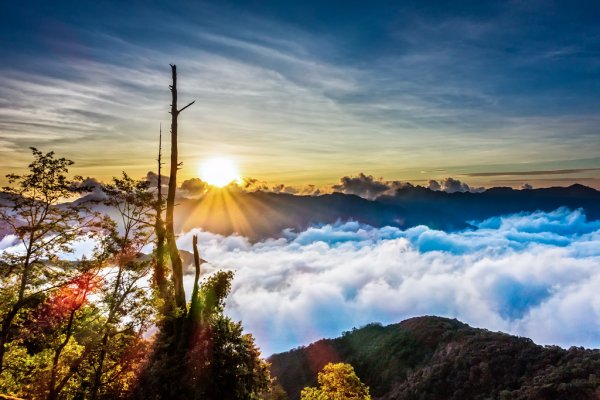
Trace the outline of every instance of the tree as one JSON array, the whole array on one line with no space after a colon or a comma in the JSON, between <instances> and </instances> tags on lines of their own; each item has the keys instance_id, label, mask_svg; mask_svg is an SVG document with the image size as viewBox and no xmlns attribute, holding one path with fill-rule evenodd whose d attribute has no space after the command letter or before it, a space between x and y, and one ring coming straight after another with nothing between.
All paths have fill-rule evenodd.
<instances>
[{"instance_id":1,"label":"tree","mask_svg":"<svg viewBox=\"0 0 600 400\"><path fill-rule=\"evenodd\" d=\"M198 313L196 323L192 325L192 339L186 355L185 382L189 392L194 394L194 398L217 399L257 399L259 394L267 389L270 383L270 376L267 363L260 358L260 352L254 343L253 337L249 334L244 334L241 322L235 323L223 314L226 296L229 294L233 272L219 271L207 279L200 287L197 295Z\"/></svg>"},{"instance_id":2,"label":"tree","mask_svg":"<svg viewBox=\"0 0 600 400\"><path fill-rule=\"evenodd\" d=\"M370 400L369 388L360 381L353 368L350 364L342 363L328 363L318 375L319 388L310 387L304 388L301 393L301 400Z\"/></svg>"},{"instance_id":3,"label":"tree","mask_svg":"<svg viewBox=\"0 0 600 400\"><path fill-rule=\"evenodd\" d=\"M177 247L174 229L174 216L175 196L177 185L177 171L180 165L178 161L178 117L181 112L192 105L196 101L193 101L181 109L177 108L178 93L177 92L177 74L176 65L171 64L172 76L172 84L170 88L172 96L171 111L171 149L170 172L167 198L166 217L166 233L167 245L171 262L175 301L176 306L185 314L186 304L185 293L183 283L183 270L182 261Z\"/></svg>"},{"instance_id":4,"label":"tree","mask_svg":"<svg viewBox=\"0 0 600 400\"><path fill-rule=\"evenodd\" d=\"M24 318L13 324L7 355L7 367L0 381L0 391L8 391L30 398L53 400L60 398L123 398L129 393L148 354L149 343L142 335L153 320L154 308L146 283L153 262L140 251L152 241L154 222L153 215L154 199L146 181L135 181L124 173L122 178L114 178L112 183L103 187L106 196L105 205L109 206L114 220L107 216L103 218L95 214L94 232L96 245L94 252L77 261L60 261L51 248L35 270L48 279L35 284L42 285L36 296L36 304L21 312ZM74 208L81 219L69 220L74 224L87 221L83 214L90 211L82 207ZM57 250L70 249L70 243L66 242ZM62 209L70 209L70 204L56 204Z\"/></svg>"},{"instance_id":5,"label":"tree","mask_svg":"<svg viewBox=\"0 0 600 400\"><path fill-rule=\"evenodd\" d=\"M177 71L175 65L171 65L172 78L171 93L171 153L170 172L164 224L165 228L166 248L171 265L171 277L173 288L171 303L176 307L167 308L154 344L154 350L135 391L135 397L142 399L176 398L183 399L249 399L256 398L269 387L270 381L268 366L262 359L251 335L244 334L241 323L235 323L223 315L225 300L229 292L233 273L220 271L200 283L202 261L198 248L197 237L193 240L195 271L194 282L189 307L187 303L183 283L183 267L174 232L174 213L177 171L179 167L177 142L179 114L195 102L190 103L181 109L177 109ZM160 245L162 208L155 206L155 232ZM162 202L159 189L157 203ZM155 251L155 257L160 257L160 251ZM155 265L160 265L161 260L155 260ZM161 156L159 148L159 168Z\"/></svg>"},{"instance_id":6,"label":"tree","mask_svg":"<svg viewBox=\"0 0 600 400\"><path fill-rule=\"evenodd\" d=\"M151 262L142 258L142 248L151 243L154 226L153 218L154 202L152 193L148 191L149 182L145 181L135 181L124 172L122 178L113 178L113 183L103 188L108 197L106 204L117 210L117 221L113 224L107 225L107 235L111 256L110 260L112 276L102 292L100 303L105 321L100 334L100 344L93 363L94 375L91 387L90 399L97 400L105 381L106 362L111 362L110 370L114 369L120 361L118 357L110 360L111 346L118 352L129 346L129 342L136 342L142 335L151 320L152 310L148 294L141 282L150 272Z\"/></svg>"},{"instance_id":7,"label":"tree","mask_svg":"<svg viewBox=\"0 0 600 400\"><path fill-rule=\"evenodd\" d=\"M154 252L154 269L153 280L159 298L162 303L161 307L164 315L170 310L171 300L169 294L169 286L166 278L165 263L165 239L166 231L164 222L162 216L164 209L164 201L162 193L162 174L161 172L163 163L162 160L162 127L159 128L159 146L157 162L158 167L157 186L157 194L154 206L155 218L155 225L154 227L156 239L156 246Z\"/></svg>"},{"instance_id":8,"label":"tree","mask_svg":"<svg viewBox=\"0 0 600 400\"><path fill-rule=\"evenodd\" d=\"M57 258L57 254L70 252L75 241L93 229L97 217L83 206L75 204L61 205L61 202L86 189L82 184L81 176L71 180L67 178L68 169L74 162L65 158L55 158L54 152L44 153L32 147L34 160L28 167L29 171L26 175L9 174L7 177L11 185L3 188L7 202L0 207L0 220L16 238L20 244L21 249L3 254L2 287L0 291L0 312L1 320L0 343L0 374L4 367L4 357L7 345L11 338L12 326L22 311L35 307L40 301L42 294L68 280L69 271Z\"/></svg>"},{"instance_id":9,"label":"tree","mask_svg":"<svg viewBox=\"0 0 600 400\"><path fill-rule=\"evenodd\" d=\"M224 316L225 300L230 291L233 271L219 271L206 278L202 283L198 283L201 261L198 255L197 238L193 239L196 269L195 282L189 309L182 333L181 347L174 353L167 351L172 332L161 332L155 344L155 352L147 375L143 377L136 392L136 398L143 399L173 398L186 399L194 399L201 398L210 400L225 399L258 399L261 393L265 392L271 383L268 365L260 356L260 352L254 343L253 337L249 334L244 334L241 322L236 323Z\"/></svg>"},{"instance_id":10,"label":"tree","mask_svg":"<svg viewBox=\"0 0 600 400\"><path fill-rule=\"evenodd\" d=\"M37 307L27 312L27 319L13 326L13 337L6 352L6 367L0 382L0 391L8 391L27 398L44 399L55 399L63 393L73 392L79 382L73 378L87 353L86 348L91 339L85 332L93 332L96 319L88 298L94 295L102 282L96 271L85 262L73 266L83 272L61 287L46 292L42 301Z\"/></svg>"},{"instance_id":11,"label":"tree","mask_svg":"<svg viewBox=\"0 0 600 400\"><path fill-rule=\"evenodd\" d=\"M283 388L277 381L274 377L268 390L261 394L260 398L263 400L287 400L288 398L287 392Z\"/></svg>"},{"instance_id":12,"label":"tree","mask_svg":"<svg viewBox=\"0 0 600 400\"><path fill-rule=\"evenodd\" d=\"M69 284L63 287L48 301L42 309L41 316L43 317L57 319L59 323L65 320L67 321L63 329L53 329L53 333L59 333L60 340L58 344L54 349L54 353L50 370L50 376L48 384L48 393L47 400L55 400L70 378L66 377L59 378L59 368L61 364L61 357L64 351L70 343L73 335L76 330L76 325L78 321L76 318L77 314L86 303L90 294L92 294L99 285L100 281L97 270L81 274Z\"/></svg>"}]
</instances>

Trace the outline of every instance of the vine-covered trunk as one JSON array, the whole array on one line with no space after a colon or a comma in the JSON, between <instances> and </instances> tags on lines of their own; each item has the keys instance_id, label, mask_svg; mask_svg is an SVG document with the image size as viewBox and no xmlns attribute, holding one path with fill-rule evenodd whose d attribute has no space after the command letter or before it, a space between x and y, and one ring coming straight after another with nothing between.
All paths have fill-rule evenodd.
<instances>
[{"instance_id":1,"label":"vine-covered trunk","mask_svg":"<svg viewBox=\"0 0 600 400\"><path fill-rule=\"evenodd\" d=\"M191 334L191 326L189 322L189 315L183 283L183 269L182 262L176 242L176 237L174 229L174 216L175 198L177 186L177 172L180 165L178 161L178 123L177 119L180 113L194 103L193 101L181 109L177 109L177 71L175 65L171 65L172 77L172 84L170 88L172 97L171 110L171 143L170 170L164 222L164 230L161 230L161 210L157 205L155 230L157 235L156 263L155 278L160 292L161 262L165 252L171 262L173 290L167 289L167 302L166 307L176 306L174 312L167 308L164 320L160 327L160 332L155 343L154 351L148 366L142 374L133 392L133 399L168 399L172 398L191 399L184 372L187 362L187 356ZM158 204L162 203L160 197L160 188ZM159 167L161 157L159 153Z\"/></svg>"},{"instance_id":2,"label":"vine-covered trunk","mask_svg":"<svg viewBox=\"0 0 600 400\"><path fill-rule=\"evenodd\" d=\"M177 108L177 76L176 65L171 65L172 75L172 84L170 87L172 96L171 111L171 146L170 169L170 176L168 189L166 215L166 235L167 243L172 269L172 277L174 288L175 304L185 315L186 305L185 293L183 285L183 273L182 262L176 242L174 230L174 214L175 198L177 183L177 171L179 167L178 158L177 130L178 126L177 118L180 111Z\"/></svg>"}]
</instances>

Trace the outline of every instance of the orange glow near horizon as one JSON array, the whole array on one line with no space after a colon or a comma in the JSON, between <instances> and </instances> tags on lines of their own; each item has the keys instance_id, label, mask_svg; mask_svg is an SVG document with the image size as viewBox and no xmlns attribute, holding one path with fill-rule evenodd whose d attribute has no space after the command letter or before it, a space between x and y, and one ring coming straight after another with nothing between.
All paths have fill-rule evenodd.
<instances>
[{"instance_id":1,"label":"orange glow near horizon","mask_svg":"<svg viewBox=\"0 0 600 400\"><path fill-rule=\"evenodd\" d=\"M220 190L210 190L198 204L193 211L188 217L195 221L194 224L199 222L201 226L207 225L211 219L221 226L231 227L235 232L241 232L252 231L252 228L247 219L243 210L233 194L232 194L227 186Z\"/></svg>"},{"instance_id":2,"label":"orange glow near horizon","mask_svg":"<svg viewBox=\"0 0 600 400\"><path fill-rule=\"evenodd\" d=\"M255 237L256 233L267 230L267 226L274 220L282 220L288 217L275 209L250 196L238 196L238 189L228 186L218 189L208 190L205 194L186 215L186 219L181 228L185 231L200 226L209 231L227 234L235 232L247 237Z\"/></svg>"}]
</instances>

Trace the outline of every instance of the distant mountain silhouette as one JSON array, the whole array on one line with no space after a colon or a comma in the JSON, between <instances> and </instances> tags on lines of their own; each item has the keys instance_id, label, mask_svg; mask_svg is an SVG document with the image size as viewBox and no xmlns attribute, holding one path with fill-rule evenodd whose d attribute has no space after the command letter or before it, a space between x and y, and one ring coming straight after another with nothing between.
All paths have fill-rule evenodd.
<instances>
[{"instance_id":1,"label":"distant mountain silhouette","mask_svg":"<svg viewBox=\"0 0 600 400\"><path fill-rule=\"evenodd\" d=\"M600 219L600 191L578 184L567 187L558 187L534 189L517 190L507 187L495 187L480 193L449 193L438 191L434 191L421 187L407 187L398 190L394 196L382 196L376 200L383 204L401 206L413 213L424 214L441 211L461 221L478 220L502 214L514 213L524 211L551 211L563 206L573 209L583 208L590 219Z\"/></svg>"},{"instance_id":2,"label":"distant mountain silhouette","mask_svg":"<svg viewBox=\"0 0 600 400\"><path fill-rule=\"evenodd\" d=\"M351 331L336 339L318 341L306 347L269 357L272 373L292 400L298 399L302 387L315 385L317 374L327 362L347 362L353 365L360 379L368 385L374 399L438 400L489 399L523 399L535 400L598 399L600 395L600 350L586 350L582 348L561 349L555 346L538 346L529 339L473 328L456 320L437 317L418 317L385 327L375 324Z\"/></svg>"},{"instance_id":3,"label":"distant mountain silhouette","mask_svg":"<svg viewBox=\"0 0 600 400\"><path fill-rule=\"evenodd\" d=\"M198 228L225 235L237 233L254 240L281 236L283 230L290 229L300 232L312 225L326 224L351 220L377 227L392 226L404 229L419 225L426 225L433 229L452 231L469 227L469 221L485 219L494 216L525 211L551 211L563 206L573 209L583 208L589 219L600 219L600 191L578 184L567 187L519 190L503 187L492 188L480 193L448 193L417 186L407 186L398 190L393 196L382 196L372 201L355 195L338 193L315 196L302 196L289 194L265 192L214 191L198 199L180 198L175 211L175 230L180 232ZM94 209L116 217L111 209L97 202ZM97 201L97 192L79 199L77 203ZM0 204L9 202L6 195L0 192ZM0 237L6 233L0 223Z\"/></svg>"},{"instance_id":4,"label":"distant mountain silhouette","mask_svg":"<svg viewBox=\"0 0 600 400\"><path fill-rule=\"evenodd\" d=\"M467 228L469 221L483 219L498 215L523 211L550 211L563 206L574 209L583 208L590 219L600 219L600 191L581 185L567 187L521 190L500 187L489 189L481 193L449 193L431 190L418 186L408 186L398 190L394 196L384 196L372 201L357 196L338 193L315 196L303 196L262 192L233 192L220 195L209 195L199 199L181 199L176 210L176 229L185 231L197 227L213 232L227 235L236 232L255 240L279 236L284 228L301 231L314 224L324 224L352 220L378 227L386 225L405 228L423 224L435 229L454 230Z\"/></svg>"},{"instance_id":5,"label":"distant mountain silhouette","mask_svg":"<svg viewBox=\"0 0 600 400\"><path fill-rule=\"evenodd\" d=\"M228 195L227 200L206 197L199 199L181 199L176 210L176 224L178 229L185 231L199 227L212 232L227 235L236 232L255 240L279 236L284 229L291 229L301 231L314 224L325 224L352 220L378 227L388 225L402 227L407 227L422 224L431 224L441 228L454 229L466 227L463 222L444 215L441 211L430 210L427 215L416 214L398 204L386 204L376 201L371 201L358 196L338 193L315 196L302 196L261 192L239 192Z\"/></svg>"}]
</instances>

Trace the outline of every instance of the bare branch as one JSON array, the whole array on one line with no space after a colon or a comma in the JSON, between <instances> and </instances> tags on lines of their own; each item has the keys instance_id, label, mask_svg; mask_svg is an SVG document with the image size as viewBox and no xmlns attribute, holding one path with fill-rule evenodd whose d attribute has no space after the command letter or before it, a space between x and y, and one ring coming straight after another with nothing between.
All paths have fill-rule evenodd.
<instances>
[{"instance_id":1,"label":"bare branch","mask_svg":"<svg viewBox=\"0 0 600 400\"><path fill-rule=\"evenodd\" d=\"M181 113L181 112L195 103L195 100L193 101L181 109L177 111L178 114Z\"/></svg>"}]
</instances>

